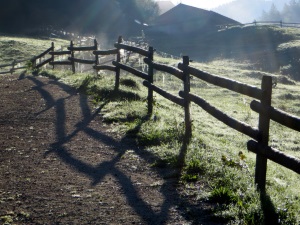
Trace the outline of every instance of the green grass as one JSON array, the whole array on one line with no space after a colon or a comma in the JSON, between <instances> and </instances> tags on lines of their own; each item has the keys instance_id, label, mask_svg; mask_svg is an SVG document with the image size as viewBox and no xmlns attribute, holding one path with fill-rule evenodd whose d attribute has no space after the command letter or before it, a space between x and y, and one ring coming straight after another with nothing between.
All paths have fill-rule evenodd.
<instances>
[{"instance_id":1,"label":"green grass","mask_svg":"<svg viewBox=\"0 0 300 225\"><path fill-rule=\"evenodd\" d=\"M42 40L37 38L25 37L0 36L0 65L3 64L10 63L14 60L19 60L28 59L41 53L47 49L51 47L51 42L54 42L56 48L61 48L61 46L65 46L69 44L69 42L64 40L58 39L46 39Z\"/></svg>"},{"instance_id":2,"label":"green grass","mask_svg":"<svg viewBox=\"0 0 300 225\"><path fill-rule=\"evenodd\" d=\"M260 196L254 184L255 154L247 151L246 143L250 138L228 127L205 112L198 106L192 103L193 136L186 155L186 165L181 175L181 183L185 188L184 193L193 197L195 201L206 201L215 205L212 212L217 221L229 224L263 224L265 212L272 216L272 218L280 219L281 224L300 224L300 204L299 193L300 175L282 167L268 160L267 183L267 196ZM182 108L155 94L154 111L152 117L147 117L147 90L142 84L142 80L123 72L121 73L120 91L114 92L114 75L108 71L97 76L88 73L82 74L78 73L74 74L68 71L39 71L42 75L57 79L93 96L95 105L105 104L101 112L105 122L112 124L111 129L119 134L133 139L146 150L157 156L158 160L151 166L164 167L178 167L178 156L181 150L184 130L184 112ZM222 76L259 87L260 87L262 75L272 75L277 81L277 85L273 90L272 105L287 112L300 117L300 94L299 83L289 78L287 83L286 77L281 74L259 70L249 61L236 61L232 59L223 60L219 59L206 63L193 62L191 65L214 74ZM258 126L258 115L250 109L251 98L217 87L194 78L191 82L191 92L196 94L205 99L211 104L231 116L247 123L254 127ZM274 122L271 122L270 139L270 146L278 149L287 154L300 158L300 133L288 129ZM179 90L183 88L181 82L168 74L156 72L154 82L161 87L177 95ZM169 65L176 66L179 61L172 59L162 58L156 55L155 61ZM288 34L294 37L295 33Z\"/></svg>"}]
</instances>

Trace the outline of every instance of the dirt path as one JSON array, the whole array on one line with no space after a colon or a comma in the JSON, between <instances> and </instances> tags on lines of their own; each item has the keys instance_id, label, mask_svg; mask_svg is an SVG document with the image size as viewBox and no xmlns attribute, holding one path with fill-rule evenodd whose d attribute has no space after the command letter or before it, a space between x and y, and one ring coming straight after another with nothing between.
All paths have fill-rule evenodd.
<instances>
[{"instance_id":1,"label":"dirt path","mask_svg":"<svg viewBox=\"0 0 300 225\"><path fill-rule=\"evenodd\" d=\"M0 217L0 223L15 224L212 224L205 221L206 215L203 205L191 204L187 198L181 197L177 180L167 175L173 172L166 169L157 169L150 166L155 157L131 144L129 140L123 139L109 132L106 125L102 123L100 115L101 108L93 108L87 97L68 86L53 80L46 78L23 75L0 76Z\"/></svg>"}]
</instances>

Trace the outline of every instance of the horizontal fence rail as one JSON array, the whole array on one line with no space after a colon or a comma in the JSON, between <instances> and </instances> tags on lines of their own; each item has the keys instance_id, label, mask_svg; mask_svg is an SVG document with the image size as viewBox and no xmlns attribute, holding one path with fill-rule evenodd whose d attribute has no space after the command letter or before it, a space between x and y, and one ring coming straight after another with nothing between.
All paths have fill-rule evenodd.
<instances>
[{"instance_id":1,"label":"horizontal fence rail","mask_svg":"<svg viewBox=\"0 0 300 225\"><path fill-rule=\"evenodd\" d=\"M300 118L286 113L273 107L264 107L258 102L254 100L253 100L250 105L251 109L254 111L258 113L261 113L269 115L272 120L285 126L291 129L293 129L300 132Z\"/></svg>"},{"instance_id":2,"label":"horizontal fence rail","mask_svg":"<svg viewBox=\"0 0 300 225\"><path fill-rule=\"evenodd\" d=\"M147 81L145 81L144 80L143 85L153 90L157 93L164 97L165 98L183 107L184 105L184 99L182 98L180 98L154 85Z\"/></svg>"},{"instance_id":3,"label":"horizontal fence rail","mask_svg":"<svg viewBox=\"0 0 300 225\"><path fill-rule=\"evenodd\" d=\"M1 68L5 68L4 70L6 71L2 71L1 70L0 75L3 74L10 74L8 73L12 74L16 71L18 70L25 69L28 67L22 63L27 62L28 62L32 59L23 59L21 60L13 60L12 63L9 63L0 65L0 70ZM11 68L6 68L6 67L10 67Z\"/></svg>"},{"instance_id":4,"label":"horizontal fence rail","mask_svg":"<svg viewBox=\"0 0 300 225\"><path fill-rule=\"evenodd\" d=\"M192 134L191 126L192 122L190 110L192 102L226 125L254 139L247 142L247 146L248 150L256 154L255 183L257 183L259 191L265 191L266 179L267 159L271 160L295 172L300 174L300 160L296 158L286 155L278 150L268 146L269 133L270 129L270 120L273 120L289 128L300 132L300 118L294 116L286 113L271 106L272 84L272 77L268 76L264 76L260 88L209 73L193 67L189 65L190 59L184 55L182 63L178 63L178 68L154 62L154 49L150 46L148 50L124 43L122 37L119 37L118 42L114 45L115 49L101 50L97 49L97 41L94 40L94 46L75 47L71 40L68 51L55 52L53 42L51 47L33 59L36 60L50 54L51 57L45 60L38 65L34 64L37 68L48 63L52 65L71 65L73 71L75 74L75 68L74 63L89 64L93 64L93 68L98 72L100 70L107 70L115 73L115 91L118 91L119 87L120 71L123 70L131 74L144 80L143 85L148 88L148 114L152 114L153 108L153 92L157 93L168 100L184 108L185 120L185 131L184 142L188 144ZM199 96L191 92L190 87L190 78L191 76L219 87L256 99L251 102L250 108L259 114L258 128L254 128L249 125L230 116L211 105ZM183 89L176 95L172 94L165 90L155 85L153 77L154 70L170 74L181 80ZM143 61L148 65L148 70L144 72L123 63L122 59L126 58L126 52L133 53L145 57ZM75 58L75 51L91 51L96 59L79 59ZM115 58L104 63L112 63L103 65L99 64L99 58L109 56ZM54 61L54 56L67 56L67 61ZM6 67L12 64L7 64Z\"/></svg>"},{"instance_id":5,"label":"horizontal fence rail","mask_svg":"<svg viewBox=\"0 0 300 225\"><path fill-rule=\"evenodd\" d=\"M256 140L258 140L259 135L259 131L257 129L253 128L249 125L235 119L229 116L211 105L206 101L198 96L195 95L190 93L189 96L190 100L195 103L208 113L214 117L228 126L252 138ZM184 92L180 90L179 95L184 98Z\"/></svg>"},{"instance_id":6,"label":"horizontal fence rail","mask_svg":"<svg viewBox=\"0 0 300 225\"><path fill-rule=\"evenodd\" d=\"M300 160L292 156L287 155L276 149L272 148L268 146L260 145L259 143L252 140L250 140L247 144L247 146L248 150L254 152L254 153L263 155L274 162L275 162L299 174L300 174Z\"/></svg>"},{"instance_id":7,"label":"horizontal fence rail","mask_svg":"<svg viewBox=\"0 0 300 225\"><path fill-rule=\"evenodd\" d=\"M210 74L204 71L188 66L185 67L182 63L179 63L178 68L182 70L187 70L188 73L202 80L214 85L231 90L244 95L258 99L261 99L261 94L262 96L261 90L256 87L245 84L226 78L215 75Z\"/></svg>"},{"instance_id":8,"label":"horizontal fence rail","mask_svg":"<svg viewBox=\"0 0 300 225\"><path fill-rule=\"evenodd\" d=\"M165 72L171 74L175 76L179 79L182 80L184 79L183 72L177 68L169 66L162 64L156 63L151 60L150 60L147 58L145 58L144 61L147 64L153 66L153 68L162 72Z\"/></svg>"},{"instance_id":9,"label":"horizontal fence rail","mask_svg":"<svg viewBox=\"0 0 300 225\"><path fill-rule=\"evenodd\" d=\"M150 53L148 53L150 52L146 50L138 47L126 45L126 44L117 43L116 42L115 47L119 49L123 49L129 51L134 52L143 56L148 57Z\"/></svg>"},{"instance_id":10,"label":"horizontal fence rail","mask_svg":"<svg viewBox=\"0 0 300 225\"><path fill-rule=\"evenodd\" d=\"M270 26L289 27L300 28L300 23L293 22L275 21L258 21L254 20L253 22L249 23L239 24L241 25L233 24L228 24L224 26L222 24L222 27L228 28L233 27L237 27L237 26L241 27L248 26L266 26L266 25Z\"/></svg>"},{"instance_id":11,"label":"horizontal fence rail","mask_svg":"<svg viewBox=\"0 0 300 225\"><path fill-rule=\"evenodd\" d=\"M121 63L114 61L111 63L116 67L126 71L134 75L143 79L148 80L148 74L131 67Z\"/></svg>"}]
</instances>

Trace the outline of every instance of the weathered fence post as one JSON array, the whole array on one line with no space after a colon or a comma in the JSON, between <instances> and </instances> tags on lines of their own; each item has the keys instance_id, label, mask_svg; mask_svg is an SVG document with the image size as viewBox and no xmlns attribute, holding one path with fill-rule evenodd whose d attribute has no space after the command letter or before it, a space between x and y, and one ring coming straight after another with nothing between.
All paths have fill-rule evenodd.
<instances>
[{"instance_id":1,"label":"weathered fence post","mask_svg":"<svg viewBox=\"0 0 300 225\"><path fill-rule=\"evenodd\" d=\"M183 70L184 80L184 102L185 120L185 141L187 145L189 143L192 135L191 122L190 103L189 92L190 94L190 75L186 68ZM189 66L189 64L190 60L188 56L183 56L183 64L185 67Z\"/></svg>"},{"instance_id":2,"label":"weathered fence post","mask_svg":"<svg viewBox=\"0 0 300 225\"><path fill-rule=\"evenodd\" d=\"M149 88L148 89L148 115L151 115L153 112L153 90ZM153 70L153 66L151 63L148 67L148 76L149 76L148 80L152 85L153 83L153 78L154 74ZM149 54L148 58L153 62L154 58L154 49L153 47L149 47Z\"/></svg>"},{"instance_id":3,"label":"weathered fence post","mask_svg":"<svg viewBox=\"0 0 300 225\"><path fill-rule=\"evenodd\" d=\"M262 154L257 154L256 159L255 178L255 182L257 185L258 190L262 192L265 192L266 179L267 165L267 158L261 155ZM270 119L270 112L261 112L259 115L259 126L258 124L259 132L259 138L258 143L263 145L268 146L269 137ZM263 76L262 81L261 87L262 91L261 103L263 108L271 106L272 84L272 77L270 76Z\"/></svg>"},{"instance_id":4,"label":"weathered fence post","mask_svg":"<svg viewBox=\"0 0 300 225\"><path fill-rule=\"evenodd\" d=\"M35 56L30 60L32 64L32 69L35 69L36 67L36 57Z\"/></svg>"},{"instance_id":5,"label":"weathered fence post","mask_svg":"<svg viewBox=\"0 0 300 225\"><path fill-rule=\"evenodd\" d=\"M115 87L115 91L119 90L120 76L120 68L118 65L116 68L116 74ZM121 55L119 47L118 46L117 60L116 58L117 63L120 63L121 61ZM120 44L124 41L123 40L122 36L119 36L118 40L118 44Z\"/></svg>"},{"instance_id":6,"label":"weathered fence post","mask_svg":"<svg viewBox=\"0 0 300 225\"><path fill-rule=\"evenodd\" d=\"M74 50L73 49L74 45L72 40L70 43L71 58L73 59L71 61L72 65L71 63L72 67L72 72L75 73L75 61L73 60L74 58Z\"/></svg>"},{"instance_id":7,"label":"weathered fence post","mask_svg":"<svg viewBox=\"0 0 300 225\"><path fill-rule=\"evenodd\" d=\"M97 54L95 54L95 68L99 63L99 55ZM98 49L98 44L96 39L94 39L94 43L95 49L94 51L97 51ZM96 76L98 73L97 69L96 68L95 70Z\"/></svg>"},{"instance_id":8,"label":"weathered fence post","mask_svg":"<svg viewBox=\"0 0 300 225\"><path fill-rule=\"evenodd\" d=\"M54 54L52 54L51 57L51 62L53 63L52 68L53 70L55 67L53 61L54 63ZM51 50L53 53L55 48L54 47L54 42L52 42L51 46L52 50Z\"/></svg>"},{"instance_id":9,"label":"weathered fence post","mask_svg":"<svg viewBox=\"0 0 300 225\"><path fill-rule=\"evenodd\" d=\"M183 76L184 88L183 95L184 101L185 121L185 132L184 137L183 144L180 151L178 159L178 165L181 169L183 168L185 164L185 160L192 133L191 125L192 125L191 121L190 106L190 95L189 97L190 89L190 76L189 72L187 68L189 65L190 60L188 56L183 56L183 64L182 62L183 67L181 69L183 72Z\"/></svg>"},{"instance_id":10,"label":"weathered fence post","mask_svg":"<svg viewBox=\"0 0 300 225\"><path fill-rule=\"evenodd\" d=\"M12 67L10 71L12 76L12 74L13 74L15 70L13 69L15 69L16 61L17 60L13 60L12 65Z\"/></svg>"}]
</instances>

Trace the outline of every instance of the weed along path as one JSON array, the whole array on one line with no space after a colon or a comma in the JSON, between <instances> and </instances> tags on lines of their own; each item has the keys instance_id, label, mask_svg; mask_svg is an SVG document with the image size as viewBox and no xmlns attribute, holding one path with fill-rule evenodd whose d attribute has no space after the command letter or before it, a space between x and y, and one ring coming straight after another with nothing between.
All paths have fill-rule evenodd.
<instances>
[{"instance_id":1,"label":"weed along path","mask_svg":"<svg viewBox=\"0 0 300 225\"><path fill-rule=\"evenodd\" d=\"M18 75L0 77L0 152L0 218L1 224L214 224L207 221L209 207L192 204L188 199L181 196L177 179L172 176L167 176L173 172L166 168L153 168L149 165L155 161L154 156L133 145L130 141L111 133L108 125L103 124L100 114L102 107L94 108L87 96L64 84L51 79L22 74Z\"/></svg>"}]
</instances>

